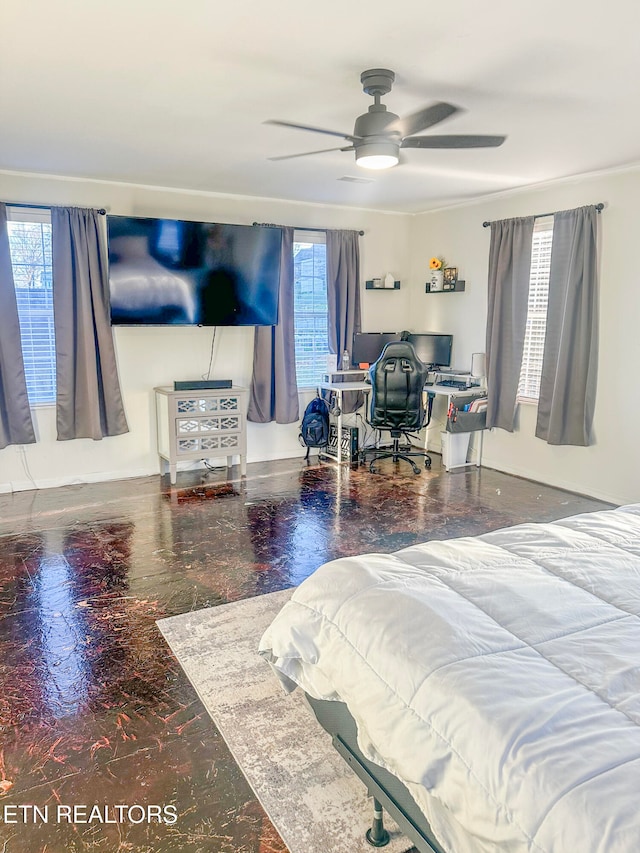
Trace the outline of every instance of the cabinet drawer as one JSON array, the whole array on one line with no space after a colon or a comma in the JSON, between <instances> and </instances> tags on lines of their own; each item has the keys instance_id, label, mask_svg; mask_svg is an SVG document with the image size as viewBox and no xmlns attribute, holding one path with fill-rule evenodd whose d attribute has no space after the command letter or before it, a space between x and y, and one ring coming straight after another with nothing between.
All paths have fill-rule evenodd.
<instances>
[{"instance_id":1,"label":"cabinet drawer","mask_svg":"<svg viewBox=\"0 0 640 853\"><path fill-rule=\"evenodd\" d=\"M194 415L201 415L209 413L215 413L240 412L242 408L240 395L231 393L217 396L208 396L196 394L174 397L174 416L193 414Z\"/></svg>"},{"instance_id":2,"label":"cabinet drawer","mask_svg":"<svg viewBox=\"0 0 640 853\"><path fill-rule=\"evenodd\" d=\"M202 454L219 452L222 453L240 448L240 442L241 436L238 434L219 434L221 435L181 437L177 437L176 448L178 456L182 454L203 453Z\"/></svg>"},{"instance_id":3,"label":"cabinet drawer","mask_svg":"<svg viewBox=\"0 0 640 853\"><path fill-rule=\"evenodd\" d=\"M176 434L179 438L191 435L207 433L222 433L239 432L242 428L242 416L239 414L213 415L209 417L176 418Z\"/></svg>"}]
</instances>

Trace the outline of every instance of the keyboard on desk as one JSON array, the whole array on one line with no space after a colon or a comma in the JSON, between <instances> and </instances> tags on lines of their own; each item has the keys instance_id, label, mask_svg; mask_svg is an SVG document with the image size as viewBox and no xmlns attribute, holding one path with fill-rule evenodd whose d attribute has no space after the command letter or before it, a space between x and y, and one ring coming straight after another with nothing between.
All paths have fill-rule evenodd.
<instances>
[{"instance_id":1,"label":"keyboard on desk","mask_svg":"<svg viewBox=\"0 0 640 853\"><path fill-rule=\"evenodd\" d=\"M449 387L454 388L460 390L467 388L467 384L465 381L455 380L440 380L435 384L439 387Z\"/></svg>"}]
</instances>

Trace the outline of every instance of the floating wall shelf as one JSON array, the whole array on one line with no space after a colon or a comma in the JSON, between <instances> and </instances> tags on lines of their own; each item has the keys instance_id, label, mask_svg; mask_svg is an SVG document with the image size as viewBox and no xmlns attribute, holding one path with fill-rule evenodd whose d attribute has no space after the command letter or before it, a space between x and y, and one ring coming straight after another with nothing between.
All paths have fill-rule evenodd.
<instances>
[{"instance_id":1,"label":"floating wall shelf","mask_svg":"<svg viewBox=\"0 0 640 853\"><path fill-rule=\"evenodd\" d=\"M375 286L373 280L365 281L365 286L367 290L376 290L383 291L400 290L400 281L394 281L394 285L393 288L381 286Z\"/></svg>"},{"instance_id":2,"label":"floating wall shelf","mask_svg":"<svg viewBox=\"0 0 640 853\"><path fill-rule=\"evenodd\" d=\"M452 284L449 284L445 282L443 286L443 290L433 291L431 290L431 286L428 281L425 285L425 293L445 293L460 292L465 291L465 280L459 280Z\"/></svg>"}]
</instances>

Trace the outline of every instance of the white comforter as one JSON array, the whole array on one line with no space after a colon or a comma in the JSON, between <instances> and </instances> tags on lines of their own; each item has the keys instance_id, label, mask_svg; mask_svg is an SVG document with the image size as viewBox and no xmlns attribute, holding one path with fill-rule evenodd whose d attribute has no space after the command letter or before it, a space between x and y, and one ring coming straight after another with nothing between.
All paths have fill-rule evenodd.
<instances>
[{"instance_id":1,"label":"white comforter","mask_svg":"<svg viewBox=\"0 0 640 853\"><path fill-rule=\"evenodd\" d=\"M640 842L640 504L618 510L581 515L549 524L526 524L477 537L427 543L389 555L373 554L336 560L323 566L299 587L262 638L260 652L272 663L288 690L300 684L312 697L345 701L357 722L359 743L365 755L403 780L424 812L442 846L453 853L544 851L548 853L638 853Z\"/></svg>"}]
</instances>

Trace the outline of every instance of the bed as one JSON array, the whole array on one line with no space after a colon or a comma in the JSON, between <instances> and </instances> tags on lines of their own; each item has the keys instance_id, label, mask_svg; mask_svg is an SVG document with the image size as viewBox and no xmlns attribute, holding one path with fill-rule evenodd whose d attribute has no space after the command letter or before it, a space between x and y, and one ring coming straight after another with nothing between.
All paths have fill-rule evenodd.
<instances>
[{"instance_id":1,"label":"bed","mask_svg":"<svg viewBox=\"0 0 640 853\"><path fill-rule=\"evenodd\" d=\"M331 561L303 582L263 636L259 649L288 691L302 687L337 748L368 784L370 792L397 817L419 850L449 853L637 853L640 837L640 504L585 514L546 524L524 524L475 537L425 543L389 555L371 554Z\"/></svg>"}]
</instances>

